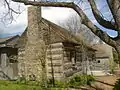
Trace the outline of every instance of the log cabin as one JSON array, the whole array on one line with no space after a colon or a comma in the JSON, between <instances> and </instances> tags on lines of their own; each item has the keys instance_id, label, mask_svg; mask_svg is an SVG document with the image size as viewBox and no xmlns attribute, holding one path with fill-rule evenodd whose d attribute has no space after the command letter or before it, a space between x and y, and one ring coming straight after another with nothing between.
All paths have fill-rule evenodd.
<instances>
[{"instance_id":1,"label":"log cabin","mask_svg":"<svg viewBox=\"0 0 120 90\"><path fill-rule=\"evenodd\" d=\"M18 63L19 61L18 68L18 74L21 76L26 76L29 80L32 74L34 77L38 79L41 77L42 71L42 63L44 63L46 75L48 79L53 77L56 79L63 79L72 75L77 72L84 73L91 68L90 67L90 66L95 59L95 49L91 48L91 46L90 45L85 43L84 40L82 40L75 35L71 33L67 30L63 28L58 25L51 22L41 17L41 8L39 7L34 7L29 7L28 10L28 26L21 36L18 42Z\"/></svg>"}]
</instances>

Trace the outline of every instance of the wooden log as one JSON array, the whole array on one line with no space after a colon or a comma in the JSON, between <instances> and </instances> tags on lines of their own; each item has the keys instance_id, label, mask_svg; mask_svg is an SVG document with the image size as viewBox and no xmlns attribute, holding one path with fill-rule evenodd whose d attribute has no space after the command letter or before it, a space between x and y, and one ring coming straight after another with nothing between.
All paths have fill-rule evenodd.
<instances>
[{"instance_id":1,"label":"wooden log","mask_svg":"<svg viewBox=\"0 0 120 90\"><path fill-rule=\"evenodd\" d=\"M62 64L63 63L62 60L53 60L52 63L57 63ZM48 59L47 63L51 63L50 59L49 61Z\"/></svg>"},{"instance_id":2,"label":"wooden log","mask_svg":"<svg viewBox=\"0 0 120 90\"><path fill-rule=\"evenodd\" d=\"M63 46L63 44L61 43L56 43L52 44L49 44L52 46L49 48L62 48Z\"/></svg>"},{"instance_id":3,"label":"wooden log","mask_svg":"<svg viewBox=\"0 0 120 90\"><path fill-rule=\"evenodd\" d=\"M63 65L59 63L53 63L53 67L57 66L56 67ZM51 63L47 63L49 64L47 65L51 67Z\"/></svg>"},{"instance_id":4,"label":"wooden log","mask_svg":"<svg viewBox=\"0 0 120 90\"><path fill-rule=\"evenodd\" d=\"M47 58L48 62L49 61L51 57L53 61L54 60L62 60L62 54L58 55L48 55Z\"/></svg>"},{"instance_id":5,"label":"wooden log","mask_svg":"<svg viewBox=\"0 0 120 90\"><path fill-rule=\"evenodd\" d=\"M50 52L54 51L58 51L56 50L60 51L63 51L63 48L59 47L61 48L57 48L47 49L47 52L52 51Z\"/></svg>"},{"instance_id":6,"label":"wooden log","mask_svg":"<svg viewBox=\"0 0 120 90\"><path fill-rule=\"evenodd\" d=\"M47 51L47 55L52 55L50 54L54 55L59 54L63 54L63 53L62 49L61 51L57 50L55 51Z\"/></svg>"}]
</instances>

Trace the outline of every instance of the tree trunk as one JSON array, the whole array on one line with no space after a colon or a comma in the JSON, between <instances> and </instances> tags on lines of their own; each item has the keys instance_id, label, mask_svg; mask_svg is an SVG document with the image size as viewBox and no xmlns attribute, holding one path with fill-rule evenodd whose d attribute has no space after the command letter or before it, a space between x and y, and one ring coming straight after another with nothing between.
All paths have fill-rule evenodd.
<instances>
[{"instance_id":1,"label":"tree trunk","mask_svg":"<svg viewBox=\"0 0 120 90\"><path fill-rule=\"evenodd\" d=\"M47 88L47 78L46 71L46 67L44 66L42 66L42 82L41 83L43 87Z\"/></svg>"},{"instance_id":2,"label":"tree trunk","mask_svg":"<svg viewBox=\"0 0 120 90\"><path fill-rule=\"evenodd\" d=\"M117 45L116 48L115 48L118 54L118 59L119 67L120 69L120 45Z\"/></svg>"},{"instance_id":3,"label":"tree trunk","mask_svg":"<svg viewBox=\"0 0 120 90\"><path fill-rule=\"evenodd\" d=\"M116 41L117 43L116 48L115 48L118 54L118 59L120 59L120 38L119 39L120 32L119 34L120 30L120 0L113 0L113 3L111 3L113 8L113 13L115 21L118 27L118 40ZM120 60L119 61L119 69L120 67Z\"/></svg>"}]
</instances>

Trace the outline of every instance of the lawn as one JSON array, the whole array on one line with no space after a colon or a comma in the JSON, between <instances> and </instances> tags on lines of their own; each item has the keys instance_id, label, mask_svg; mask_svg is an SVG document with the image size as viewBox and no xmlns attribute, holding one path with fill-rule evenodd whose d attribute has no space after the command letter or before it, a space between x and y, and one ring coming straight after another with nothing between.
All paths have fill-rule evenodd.
<instances>
[{"instance_id":1,"label":"lawn","mask_svg":"<svg viewBox=\"0 0 120 90\"><path fill-rule=\"evenodd\" d=\"M35 86L23 85L13 84L1 85L0 83L0 90L47 90L40 87L41 86ZM67 90L69 89L59 88L48 88L46 89L48 90Z\"/></svg>"},{"instance_id":2,"label":"lawn","mask_svg":"<svg viewBox=\"0 0 120 90\"><path fill-rule=\"evenodd\" d=\"M69 89L59 88L49 88L45 89L40 87L41 86L37 86L33 85L35 86L31 85L19 84L16 83L16 81L8 81L0 80L0 90L67 90Z\"/></svg>"},{"instance_id":3,"label":"lawn","mask_svg":"<svg viewBox=\"0 0 120 90\"><path fill-rule=\"evenodd\" d=\"M6 85L0 85L0 90L44 90L40 87L38 86L34 86L22 85L12 84L8 84Z\"/></svg>"},{"instance_id":4,"label":"lawn","mask_svg":"<svg viewBox=\"0 0 120 90\"><path fill-rule=\"evenodd\" d=\"M84 74L82 76L82 74L80 75L75 75L69 78L64 81L59 81L55 80L55 85L53 89L53 86L52 81L50 78L47 82L47 87L50 87L48 88L43 87L45 88L43 88L41 87L40 82L36 81L27 81L23 79L24 80L19 79L15 81L0 80L0 90L71 90L66 88L77 88L81 86L88 85L90 85L93 81L94 83L94 78L95 77Z\"/></svg>"},{"instance_id":5,"label":"lawn","mask_svg":"<svg viewBox=\"0 0 120 90\"><path fill-rule=\"evenodd\" d=\"M0 80L0 90L44 90L39 86L34 86L30 85L32 86L28 85L16 84L12 83L8 83L8 81L5 82L4 80L4 84L3 82L2 84Z\"/></svg>"}]
</instances>

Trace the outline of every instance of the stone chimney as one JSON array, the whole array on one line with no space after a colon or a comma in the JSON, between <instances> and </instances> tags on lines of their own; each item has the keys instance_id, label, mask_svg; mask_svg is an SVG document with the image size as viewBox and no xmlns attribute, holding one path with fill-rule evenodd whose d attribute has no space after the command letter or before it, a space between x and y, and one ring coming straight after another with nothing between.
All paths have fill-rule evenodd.
<instances>
[{"instance_id":1,"label":"stone chimney","mask_svg":"<svg viewBox=\"0 0 120 90\"><path fill-rule=\"evenodd\" d=\"M38 43L42 40L41 39L39 36L39 31L41 30L40 26L41 16L41 7L35 6L31 6L33 7L29 7L28 10L28 24L27 35L27 39L26 43L27 41L25 48L25 74L26 76L33 75L33 73L35 77L39 78L39 77L41 73L41 62L39 58L40 57L38 53L42 53L40 52L41 48L42 47L38 47L42 44Z\"/></svg>"},{"instance_id":2,"label":"stone chimney","mask_svg":"<svg viewBox=\"0 0 120 90\"><path fill-rule=\"evenodd\" d=\"M41 15L41 7L35 6L31 6L33 7L28 7L28 32L27 30L28 41L31 43L37 42L36 41L38 38L39 37L38 34L40 28L39 23L40 25Z\"/></svg>"}]
</instances>

